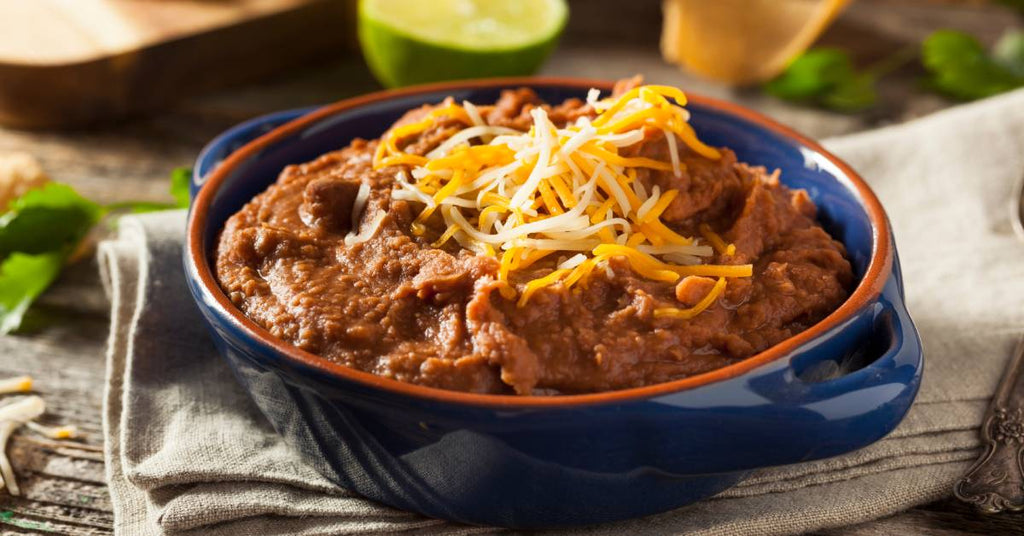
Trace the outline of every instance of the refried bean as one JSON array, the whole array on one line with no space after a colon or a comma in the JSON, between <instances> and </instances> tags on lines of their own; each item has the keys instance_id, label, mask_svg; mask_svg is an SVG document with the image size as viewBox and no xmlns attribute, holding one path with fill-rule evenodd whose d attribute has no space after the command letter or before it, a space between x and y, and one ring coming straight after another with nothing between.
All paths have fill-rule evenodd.
<instances>
[{"instance_id":1,"label":"refried bean","mask_svg":"<svg viewBox=\"0 0 1024 536\"><path fill-rule=\"evenodd\" d=\"M715 279L689 275L674 283L650 280L634 273L626 259L613 257L582 286L569 290L558 284L539 289L523 307L500 295L499 260L463 249L453 240L438 248L430 246L446 228L436 217L427 222L427 233L416 237L409 229L422 206L390 197L399 166L374 170L371 161L378 142L358 139L345 148L284 169L277 181L227 220L216 251L216 274L222 289L242 312L275 336L324 359L384 377L437 388L480 393L538 395L590 393L656 384L717 369L750 357L812 326L838 307L847 297L854 278L844 247L816 222L816 207L804 191L787 188L768 170L738 162L734 153L725 147L719 159L709 159L678 143L683 174L641 168L636 177L646 186L680 190L661 218L674 232L698 237L704 224L736 247L733 255L714 254L707 263L753 265L753 277L730 280L723 294L710 307L689 319L654 316L655 308L691 306L714 285ZM549 108L529 89L507 90L484 117L487 123L526 131L530 126L529 109L542 105L556 126L595 113L585 102L573 99ZM344 238L353 228L353 202L362 183L371 187L362 222L380 219L369 240L347 246ZM406 144L404 152L423 155L457 131L457 125L441 121ZM662 131L652 129L631 149L634 155L667 161L669 148ZM514 288L554 270L554 255L509 276ZM411 110L398 124L422 118L432 107Z\"/></svg>"}]
</instances>

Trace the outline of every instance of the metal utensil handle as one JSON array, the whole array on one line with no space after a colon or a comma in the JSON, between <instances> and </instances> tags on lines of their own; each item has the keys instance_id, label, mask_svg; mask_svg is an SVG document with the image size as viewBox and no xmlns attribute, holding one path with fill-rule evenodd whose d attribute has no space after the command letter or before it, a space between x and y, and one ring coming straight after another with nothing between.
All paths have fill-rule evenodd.
<instances>
[{"instance_id":1,"label":"metal utensil handle","mask_svg":"<svg viewBox=\"0 0 1024 536\"><path fill-rule=\"evenodd\" d=\"M954 486L954 493L959 499L974 504L982 511L988 513L1024 510L1024 337L1022 337L986 414L982 430L985 452L960 481Z\"/></svg>"}]
</instances>

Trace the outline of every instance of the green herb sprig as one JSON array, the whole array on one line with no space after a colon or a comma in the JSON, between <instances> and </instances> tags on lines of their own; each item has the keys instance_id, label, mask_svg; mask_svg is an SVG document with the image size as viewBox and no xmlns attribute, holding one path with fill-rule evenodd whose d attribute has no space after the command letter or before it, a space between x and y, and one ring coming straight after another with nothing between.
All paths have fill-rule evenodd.
<instances>
[{"instance_id":1,"label":"green herb sprig","mask_svg":"<svg viewBox=\"0 0 1024 536\"><path fill-rule=\"evenodd\" d=\"M849 54L837 48L822 47L809 50L795 59L781 75L765 84L764 88L768 93L785 100L814 104L823 108L846 113L857 112L874 106L877 101L877 82L884 76L911 61L917 53L911 48L905 48L862 70L857 70Z\"/></svg>"},{"instance_id":2,"label":"green herb sprig","mask_svg":"<svg viewBox=\"0 0 1024 536\"><path fill-rule=\"evenodd\" d=\"M857 72L848 53L838 48L822 48L810 49L795 59L782 74L764 85L765 92L784 100L815 105L832 110L847 112L854 112L873 106L877 99L875 85L878 76L870 72Z\"/></svg>"},{"instance_id":3,"label":"green herb sprig","mask_svg":"<svg viewBox=\"0 0 1024 536\"><path fill-rule=\"evenodd\" d=\"M188 168L178 168L172 173L170 190L175 203L131 202L100 205L80 195L70 185L59 183L48 183L43 187L29 191L9 204L5 211L0 211L0 335L9 333L19 328L29 307L57 278L63 268L95 226L109 216L124 212L136 213L188 207L188 185L191 172Z\"/></svg>"},{"instance_id":4,"label":"green herb sprig","mask_svg":"<svg viewBox=\"0 0 1024 536\"><path fill-rule=\"evenodd\" d=\"M928 75L924 85L928 89L958 100L972 100L987 97L1024 86L1024 31L1007 31L991 51L987 51L973 36L953 30L938 30L923 41L918 50L913 47L901 50L866 69L858 71L848 53L838 48L823 47L810 49L792 61L783 73L762 86L766 92L781 99L848 113L862 111L875 105L877 101L877 83L881 78L908 63L918 56Z\"/></svg>"},{"instance_id":5,"label":"green herb sprig","mask_svg":"<svg viewBox=\"0 0 1024 536\"><path fill-rule=\"evenodd\" d=\"M1024 86L1024 32L1017 31L1005 33L990 54L975 38L965 33L951 30L940 30L930 35L922 44L921 51L923 64L930 74L926 84L937 92L959 100L973 100L987 97Z\"/></svg>"}]
</instances>

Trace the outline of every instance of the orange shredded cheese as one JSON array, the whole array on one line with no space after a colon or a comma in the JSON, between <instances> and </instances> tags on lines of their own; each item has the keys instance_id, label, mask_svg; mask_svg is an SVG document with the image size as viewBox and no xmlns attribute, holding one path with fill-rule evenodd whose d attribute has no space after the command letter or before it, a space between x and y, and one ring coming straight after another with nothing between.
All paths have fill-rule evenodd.
<instances>
[{"instance_id":1,"label":"orange shredded cheese","mask_svg":"<svg viewBox=\"0 0 1024 536\"><path fill-rule=\"evenodd\" d=\"M692 318L712 305L724 291L726 284L726 277L720 277L706 296L699 302L691 308L681 309L670 307L655 309L653 313L656 318L668 317L680 319L688 319Z\"/></svg>"},{"instance_id":2,"label":"orange shredded cheese","mask_svg":"<svg viewBox=\"0 0 1024 536\"><path fill-rule=\"evenodd\" d=\"M734 244L728 244L706 224L700 224L699 230L702 235L715 250L720 254L731 256L735 254L736 249Z\"/></svg>"},{"instance_id":3,"label":"orange shredded cheese","mask_svg":"<svg viewBox=\"0 0 1024 536\"><path fill-rule=\"evenodd\" d=\"M677 232L660 219L680 195L679 190L646 186L638 178L637 169L680 174L683 169L678 151L680 144L709 159L721 158L718 150L701 142L688 122L685 93L675 87L648 85L634 88L617 97L591 101L597 114L563 126L553 125L543 108L531 109L532 126L527 133L485 123L477 108L467 103L461 106L449 100L416 121L394 127L382 137L373 158L373 168L400 167L392 197L424 205L412 223L411 233L420 237L428 234L428 222L442 222L444 231L431 242L432 247L443 247L454 239L461 246L498 259L499 294L523 307L541 289L558 285L567 290L583 286L599 266L608 271L608 260L621 256L640 277L672 283L685 275L707 275L720 277L710 295L696 307L665 315L688 319L711 304L729 277L749 277L751 265L706 265L701 259L730 249L718 236L701 231L711 248ZM405 153L405 142L441 123L461 125L452 135L424 155ZM668 162L639 155L629 149L645 139L648 129L664 133L671 158ZM558 253L555 270L521 284L518 294L511 282L512 275Z\"/></svg>"}]
</instances>

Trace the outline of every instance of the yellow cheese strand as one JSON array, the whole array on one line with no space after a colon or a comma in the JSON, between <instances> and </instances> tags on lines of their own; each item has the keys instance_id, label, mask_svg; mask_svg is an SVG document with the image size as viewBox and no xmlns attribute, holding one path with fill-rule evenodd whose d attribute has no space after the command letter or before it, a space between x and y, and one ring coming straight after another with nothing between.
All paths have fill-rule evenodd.
<instances>
[{"instance_id":1,"label":"yellow cheese strand","mask_svg":"<svg viewBox=\"0 0 1024 536\"><path fill-rule=\"evenodd\" d=\"M620 133L627 130L631 130L643 125L646 121L653 120L655 125L661 127L667 125L667 115L664 110L656 108L648 108L631 114L621 119L610 125L598 129L599 133L603 134Z\"/></svg>"},{"instance_id":2,"label":"yellow cheese strand","mask_svg":"<svg viewBox=\"0 0 1024 536\"><path fill-rule=\"evenodd\" d=\"M553 191L546 181L541 183L537 186L544 204L550 214L555 215L564 213L564 210L559 205Z\"/></svg>"},{"instance_id":3,"label":"yellow cheese strand","mask_svg":"<svg viewBox=\"0 0 1024 536\"><path fill-rule=\"evenodd\" d=\"M698 139L696 134L692 127L686 123L679 123L674 129L670 127L670 130L680 137L683 142L696 152L710 159L716 160L721 158L721 153L716 149L705 144Z\"/></svg>"},{"instance_id":4,"label":"yellow cheese strand","mask_svg":"<svg viewBox=\"0 0 1024 536\"><path fill-rule=\"evenodd\" d=\"M677 101L679 106L685 106L687 99L684 93L680 90L671 86L653 85L635 87L619 96L614 104L598 116L592 123L595 128L603 125L615 115L630 100L640 95L641 90L646 89L652 92L670 97Z\"/></svg>"},{"instance_id":5,"label":"yellow cheese strand","mask_svg":"<svg viewBox=\"0 0 1024 536\"><path fill-rule=\"evenodd\" d=\"M661 243L668 243L674 245L691 245L694 241L689 238L681 236L666 226L660 220L655 218L640 225L640 228L654 243L653 238L655 237L662 242L654 245L661 245Z\"/></svg>"},{"instance_id":6,"label":"yellow cheese strand","mask_svg":"<svg viewBox=\"0 0 1024 536\"><path fill-rule=\"evenodd\" d=\"M753 268L752 264L735 265L719 265L701 264L703 265L681 266L673 266L672 270L681 276L686 276L695 275L699 276L740 277L751 277L753 274Z\"/></svg>"},{"instance_id":7,"label":"yellow cheese strand","mask_svg":"<svg viewBox=\"0 0 1024 536\"><path fill-rule=\"evenodd\" d=\"M478 219L478 229L483 231L488 217L492 213L500 215L508 212L507 206L495 205L491 205L484 208L480 213Z\"/></svg>"},{"instance_id":8,"label":"yellow cheese strand","mask_svg":"<svg viewBox=\"0 0 1024 536\"><path fill-rule=\"evenodd\" d=\"M431 247L435 248L439 248L449 240L456 232L460 230L458 226L453 224L448 226L446 230L435 242L431 243Z\"/></svg>"},{"instance_id":9,"label":"yellow cheese strand","mask_svg":"<svg viewBox=\"0 0 1024 536\"><path fill-rule=\"evenodd\" d=\"M634 234L627 239L626 246L629 247L635 247L641 244L648 239L646 237L642 232L639 232Z\"/></svg>"},{"instance_id":10,"label":"yellow cheese strand","mask_svg":"<svg viewBox=\"0 0 1024 536\"><path fill-rule=\"evenodd\" d=\"M573 269L569 276L562 282L567 288L571 288L577 283L582 281L585 287L586 278L594 268L596 265L595 259L591 258L586 260Z\"/></svg>"},{"instance_id":11,"label":"yellow cheese strand","mask_svg":"<svg viewBox=\"0 0 1024 536\"><path fill-rule=\"evenodd\" d=\"M521 248L517 247L511 247L503 253L499 263L499 274L498 279L502 281L507 281L509 272L511 271L513 259L517 256Z\"/></svg>"},{"instance_id":12,"label":"yellow cheese strand","mask_svg":"<svg viewBox=\"0 0 1024 536\"><path fill-rule=\"evenodd\" d=\"M700 224L699 229L700 232L708 242L719 254L732 255L735 253L735 246L731 244L726 244L723 239L706 224Z\"/></svg>"},{"instance_id":13,"label":"yellow cheese strand","mask_svg":"<svg viewBox=\"0 0 1024 536\"><path fill-rule=\"evenodd\" d=\"M386 163L386 155L407 156L414 156L403 152L397 148L397 142L402 139L421 132L429 128L440 117L447 116L472 126L473 123L467 112L460 106L450 103L448 105L431 111L424 118L419 121L394 128L383 136L380 144L375 152L373 160L373 168L377 169L396 164Z\"/></svg>"},{"instance_id":14,"label":"yellow cheese strand","mask_svg":"<svg viewBox=\"0 0 1024 536\"><path fill-rule=\"evenodd\" d=\"M644 216L638 223L642 224L658 219L671 203L679 194L678 190L673 189L664 193L655 204Z\"/></svg>"},{"instance_id":15,"label":"yellow cheese strand","mask_svg":"<svg viewBox=\"0 0 1024 536\"><path fill-rule=\"evenodd\" d=\"M451 179L435 194L433 198L436 203L439 203L454 193L463 183L463 179L465 175L464 171L461 169L456 169Z\"/></svg>"},{"instance_id":16,"label":"yellow cheese strand","mask_svg":"<svg viewBox=\"0 0 1024 536\"><path fill-rule=\"evenodd\" d=\"M626 246L615 244L602 244L593 249L593 254L597 257L604 257L621 256L626 258L633 270L649 279L667 282L674 282L679 279L679 275L672 270L673 266L662 262L647 254Z\"/></svg>"},{"instance_id":17,"label":"yellow cheese strand","mask_svg":"<svg viewBox=\"0 0 1024 536\"><path fill-rule=\"evenodd\" d=\"M549 180L563 206L569 209L573 208L578 202L571 190L561 176L552 176Z\"/></svg>"},{"instance_id":18,"label":"yellow cheese strand","mask_svg":"<svg viewBox=\"0 0 1024 536\"><path fill-rule=\"evenodd\" d=\"M667 317L681 319L691 319L711 306L723 292L726 286L726 277L719 277L716 283L705 297L693 307L686 309L681 309L670 307L655 309L653 313L656 318L662 318Z\"/></svg>"},{"instance_id":19,"label":"yellow cheese strand","mask_svg":"<svg viewBox=\"0 0 1024 536\"><path fill-rule=\"evenodd\" d=\"M596 209L589 210L590 220L592 224L599 223L605 219L608 211L614 203L614 199L607 199ZM615 236L609 227L604 227L597 231L598 238L604 243L615 243Z\"/></svg>"},{"instance_id":20,"label":"yellow cheese strand","mask_svg":"<svg viewBox=\"0 0 1024 536\"><path fill-rule=\"evenodd\" d=\"M571 271L568 269L558 269L541 278L535 279L527 283L517 303L517 307L524 307L528 302L530 298L535 292L541 288L549 286L558 282L564 276Z\"/></svg>"},{"instance_id":21,"label":"yellow cheese strand","mask_svg":"<svg viewBox=\"0 0 1024 536\"><path fill-rule=\"evenodd\" d=\"M379 160L379 167L385 167L401 165L418 166L424 165L428 161L426 157L404 153L395 155L384 157Z\"/></svg>"},{"instance_id":22,"label":"yellow cheese strand","mask_svg":"<svg viewBox=\"0 0 1024 536\"><path fill-rule=\"evenodd\" d=\"M507 210L511 199L492 192L486 192L481 198L481 202L488 205L496 205L506 209Z\"/></svg>"},{"instance_id":23,"label":"yellow cheese strand","mask_svg":"<svg viewBox=\"0 0 1024 536\"><path fill-rule=\"evenodd\" d=\"M598 157L612 164L627 167L649 168L664 171L669 171L673 170L671 163L663 162L644 157L623 157L596 146L592 145L582 147L581 150Z\"/></svg>"}]
</instances>

